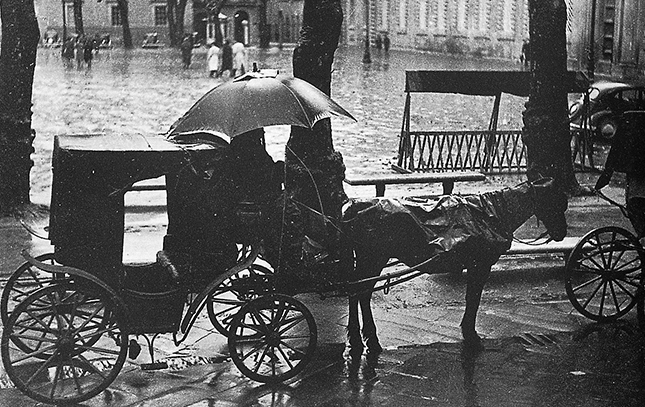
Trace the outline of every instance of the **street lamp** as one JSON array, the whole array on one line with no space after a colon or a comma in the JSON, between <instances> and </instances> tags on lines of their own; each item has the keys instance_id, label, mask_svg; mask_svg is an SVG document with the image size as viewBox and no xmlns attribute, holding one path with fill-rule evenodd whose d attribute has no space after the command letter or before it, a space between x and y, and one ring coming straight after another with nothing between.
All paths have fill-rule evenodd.
<instances>
[{"instance_id":1,"label":"street lamp","mask_svg":"<svg viewBox=\"0 0 645 407\"><path fill-rule=\"evenodd\" d=\"M62 0L62 14L63 34L63 42L66 40L67 36L67 32L66 13L66 4L65 0Z\"/></svg>"},{"instance_id":2,"label":"street lamp","mask_svg":"<svg viewBox=\"0 0 645 407\"><path fill-rule=\"evenodd\" d=\"M595 73L595 36L596 14L596 0L591 0L591 19L589 47L588 62L587 68L589 79L593 81Z\"/></svg>"},{"instance_id":3,"label":"street lamp","mask_svg":"<svg viewBox=\"0 0 645 407\"><path fill-rule=\"evenodd\" d=\"M370 45L369 30L370 32L369 19L369 0L365 0L365 19L366 23L365 25L366 29L365 40L364 48L363 63L371 63Z\"/></svg>"}]
</instances>

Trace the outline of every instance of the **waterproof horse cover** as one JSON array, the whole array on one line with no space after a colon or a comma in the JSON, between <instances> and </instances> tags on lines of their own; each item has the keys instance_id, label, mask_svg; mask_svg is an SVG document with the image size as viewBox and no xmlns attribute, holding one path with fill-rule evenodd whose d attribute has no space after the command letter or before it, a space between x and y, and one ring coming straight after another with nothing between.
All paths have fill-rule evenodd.
<instances>
[{"instance_id":1,"label":"waterproof horse cover","mask_svg":"<svg viewBox=\"0 0 645 407\"><path fill-rule=\"evenodd\" d=\"M400 260L411 266L438 255L442 266L449 267L464 266L461 252L476 250L486 253L502 254L510 248L512 237L502 218L503 202L496 192L466 196L452 195L441 196L436 200L400 200L384 198L352 201L345 211L345 224L354 240L353 244L366 248L372 253L391 253ZM445 256L449 252L453 255Z\"/></svg>"}]
</instances>

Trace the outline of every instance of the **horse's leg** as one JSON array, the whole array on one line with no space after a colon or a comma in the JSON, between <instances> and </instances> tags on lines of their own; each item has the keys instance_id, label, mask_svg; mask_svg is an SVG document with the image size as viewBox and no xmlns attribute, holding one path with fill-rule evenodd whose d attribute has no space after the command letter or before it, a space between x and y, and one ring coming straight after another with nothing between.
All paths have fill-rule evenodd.
<instances>
[{"instance_id":1,"label":"horse's leg","mask_svg":"<svg viewBox=\"0 0 645 407\"><path fill-rule=\"evenodd\" d=\"M467 268L466 309L461 324L462 335L467 346L472 346L481 347L481 339L478 335L475 328L476 318L481 299L482 292L490 274L491 269L491 265L487 264L479 264L475 262Z\"/></svg>"},{"instance_id":2,"label":"horse's leg","mask_svg":"<svg viewBox=\"0 0 645 407\"><path fill-rule=\"evenodd\" d=\"M349 311L347 329L347 339L345 349L345 356L353 359L358 358L362 355L363 349L363 344L360 331L360 322L358 313L359 301L358 296L349 296Z\"/></svg>"},{"instance_id":3,"label":"horse's leg","mask_svg":"<svg viewBox=\"0 0 645 407\"><path fill-rule=\"evenodd\" d=\"M363 321L362 334L363 339L367 348L367 357L377 357L383 350L379 342L377 335L377 330L371 308L371 302L372 292L370 291L360 297L361 316Z\"/></svg>"}]
</instances>

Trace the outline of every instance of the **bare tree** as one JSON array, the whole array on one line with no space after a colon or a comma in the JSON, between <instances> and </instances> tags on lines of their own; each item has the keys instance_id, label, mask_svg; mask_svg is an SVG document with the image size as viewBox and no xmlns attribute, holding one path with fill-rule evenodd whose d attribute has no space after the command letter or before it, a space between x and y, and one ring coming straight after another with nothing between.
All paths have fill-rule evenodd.
<instances>
[{"instance_id":1,"label":"bare tree","mask_svg":"<svg viewBox=\"0 0 645 407\"><path fill-rule=\"evenodd\" d=\"M185 15L185 9L187 4L187 0L167 0L169 35L171 46L179 46L185 33L184 19ZM192 33L192 26L191 31Z\"/></svg>"},{"instance_id":2,"label":"bare tree","mask_svg":"<svg viewBox=\"0 0 645 407\"><path fill-rule=\"evenodd\" d=\"M560 186L571 195L579 194L582 190L575 176L571 156L566 77L567 73L566 30L567 12L565 0L529 0L530 42L532 63L530 95L523 116L524 123L523 140L527 148L528 169L526 174L530 180L541 176L549 176L555 178Z\"/></svg>"},{"instance_id":3,"label":"bare tree","mask_svg":"<svg viewBox=\"0 0 645 407\"><path fill-rule=\"evenodd\" d=\"M33 151L33 139L35 134L31 128L31 101L37 45L40 38L33 0L1 0L0 5L0 13L2 21L2 38L0 46L0 214L5 215L11 213L19 206L30 202L30 171L33 166L30 156Z\"/></svg>"},{"instance_id":4,"label":"bare tree","mask_svg":"<svg viewBox=\"0 0 645 407\"><path fill-rule=\"evenodd\" d=\"M124 48L129 49L133 49L133 43L132 36L129 23L129 5L127 0L117 0L117 3L119 10L123 32L123 44Z\"/></svg>"},{"instance_id":5,"label":"bare tree","mask_svg":"<svg viewBox=\"0 0 645 407\"><path fill-rule=\"evenodd\" d=\"M76 33L80 35L84 35L84 31L83 18L82 8L83 0L74 0L73 3L74 21Z\"/></svg>"},{"instance_id":6,"label":"bare tree","mask_svg":"<svg viewBox=\"0 0 645 407\"><path fill-rule=\"evenodd\" d=\"M269 26L267 23L267 6L268 0L260 0L259 15L259 21L258 25L260 38L259 39L260 48L268 48L270 44L270 37Z\"/></svg>"},{"instance_id":7,"label":"bare tree","mask_svg":"<svg viewBox=\"0 0 645 407\"><path fill-rule=\"evenodd\" d=\"M284 212L291 217L285 224L294 225L281 243L282 254L280 268L290 274L299 267L301 244L300 238L305 234L325 247L331 252L338 251L338 222L340 218L342 205L347 199L342 183L345 175L345 168L341 154L334 150L330 118L316 123L312 130L292 126L285 156L286 173L285 186L285 193L289 200L299 202L298 208L292 206ZM340 35L343 16L340 0L305 0L303 11L303 23L298 44L293 54L293 66L294 76L306 80L328 95L331 93L332 66ZM320 217L312 214L313 212L299 209L305 206L324 214L332 222L320 222Z\"/></svg>"}]
</instances>

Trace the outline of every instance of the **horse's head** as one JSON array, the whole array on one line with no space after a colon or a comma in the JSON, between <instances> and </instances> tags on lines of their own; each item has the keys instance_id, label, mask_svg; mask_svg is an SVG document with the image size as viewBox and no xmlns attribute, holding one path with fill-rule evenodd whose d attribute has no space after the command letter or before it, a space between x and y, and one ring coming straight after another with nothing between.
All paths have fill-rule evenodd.
<instances>
[{"instance_id":1,"label":"horse's head","mask_svg":"<svg viewBox=\"0 0 645 407\"><path fill-rule=\"evenodd\" d=\"M565 212L568 206L567 196L555 183L552 178L542 178L537 180L528 182L533 194L535 207L535 214L538 219L543 222L549 234L554 240L559 241L563 240L567 233L567 224L565 216Z\"/></svg>"}]
</instances>

